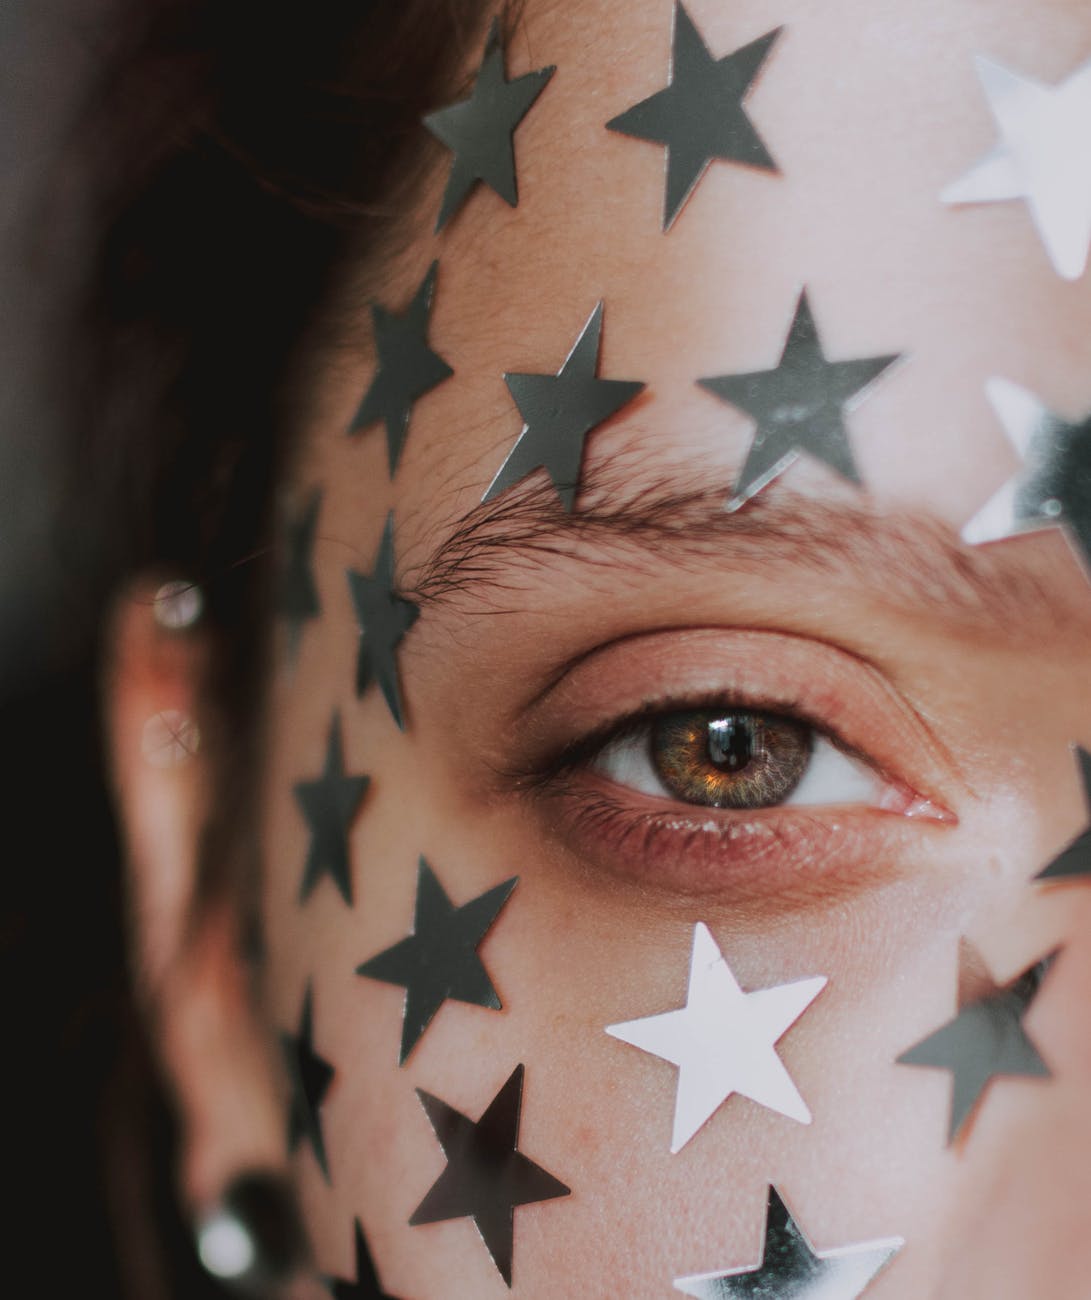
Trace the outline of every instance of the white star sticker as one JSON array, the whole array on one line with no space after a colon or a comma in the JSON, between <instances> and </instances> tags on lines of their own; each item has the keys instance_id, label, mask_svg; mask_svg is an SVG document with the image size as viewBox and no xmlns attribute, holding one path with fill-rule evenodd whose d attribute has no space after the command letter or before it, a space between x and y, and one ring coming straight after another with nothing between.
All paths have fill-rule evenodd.
<instances>
[{"instance_id":1,"label":"white star sticker","mask_svg":"<svg viewBox=\"0 0 1091 1300\"><path fill-rule=\"evenodd\" d=\"M750 993L742 991L706 925L697 923L694 933L687 1001L685 1008L606 1027L610 1035L674 1064L679 1070L671 1152L677 1154L731 1094L736 1092L800 1122L809 1124L812 1116L774 1047L828 982L820 976Z\"/></svg>"},{"instance_id":2,"label":"white star sticker","mask_svg":"<svg viewBox=\"0 0 1091 1300\"><path fill-rule=\"evenodd\" d=\"M1024 199L1056 272L1067 280L1079 279L1086 269L1091 241L1091 156L1087 148L1087 125L1091 117L1091 61L1054 87L1018 74L980 56L976 60L977 71L1001 136L995 149L941 194L941 200L949 205Z\"/></svg>"}]
</instances>

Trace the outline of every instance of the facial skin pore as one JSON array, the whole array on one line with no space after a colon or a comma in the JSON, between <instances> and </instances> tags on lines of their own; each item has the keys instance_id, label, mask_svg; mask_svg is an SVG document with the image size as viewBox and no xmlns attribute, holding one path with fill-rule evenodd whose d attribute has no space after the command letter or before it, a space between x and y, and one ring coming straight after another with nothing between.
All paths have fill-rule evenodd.
<instances>
[{"instance_id":1,"label":"facial skin pore","mask_svg":"<svg viewBox=\"0 0 1091 1300\"><path fill-rule=\"evenodd\" d=\"M416 404L397 477L389 484L382 430L345 436L374 369L362 303L359 340L323 374L296 485L325 489L314 559L323 612L272 689L265 848L268 999L281 1027L295 1027L306 985L314 986L316 1047L338 1069L323 1114L332 1186L300 1147L298 1181L322 1271L351 1276L354 1216L362 1221L391 1295L501 1297L506 1290L470 1221L406 1226L445 1161L413 1089L424 1088L476 1119L518 1063L527 1065L520 1147L573 1189L571 1197L515 1211L515 1296L668 1297L673 1277L758 1262L767 1184L778 1185L819 1249L899 1235L908 1243L869 1298L1068 1295L1089 1264L1086 1238L1091 892L1028 883L1086 819L1070 743L1091 744L1091 587L1060 529L971 551L956 532L1018 466L984 394L993 374L1027 385L1059 412L1091 409L1091 292L1053 274L1022 202L950 210L937 198L996 138L972 65L977 53L1054 83L1091 53L1087 6L1038 0L924 0L908 8L883 0L691 2L689 12L716 56L785 26L746 106L781 174L714 161L668 234L662 232L663 149L606 130L604 123L666 83L673 16L668 0L529 0L508 53L509 76L551 63L559 70L517 133L518 208L480 187L439 238L430 234L447 167L441 151L403 256L379 272L376 296L399 309L440 257L430 340L456 374ZM897 809L832 804L729 813L650 796L560 756L637 712L716 701L804 716L907 797ZM808 1127L734 1096L677 1156L668 1152L677 1072L603 1033L606 1025L683 1005L694 923L705 921L747 991L823 974L830 983L779 1048L815 1119ZM847 418L864 492L804 457L740 512L723 512L753 432L749 418L697 386L698 378L775 367L803 286L829 359L906 354ZM965 1143L945 1148L949 1074L895 1066L896 1057L954 1014L960 936L969 935L1002 981L1061 944L1065 950L1026 1023L1055 1077L993 1084ZM644 394L589 438L576 514L563 516L540 473L484 507L478 502L522 428L502 374L556 371L597 301L606 303L600 375L644 381ZM504 1011L447 1003L400 1069L401 990L355 976L354 968L410 931L420 854L459 904L517 874L521 884L480 950ZM393 509L399 584L423 609L399 656L409 726L399 734L377 691L353 697L357 635L344 572L369 567ZM298 905L307 834L291 786L320 770L333 710L342 711L347 769L372 777L351 841L355 907L326 882Z\"/></svg>"}]
</instances>

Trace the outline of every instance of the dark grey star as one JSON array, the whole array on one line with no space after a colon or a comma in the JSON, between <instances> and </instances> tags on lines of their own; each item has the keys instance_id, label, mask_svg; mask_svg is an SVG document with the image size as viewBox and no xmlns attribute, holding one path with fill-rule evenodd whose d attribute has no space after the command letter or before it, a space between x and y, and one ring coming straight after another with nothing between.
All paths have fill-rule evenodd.
<instances>
[{"instance_id":1,"label":"dark grey star","mask_svg":"<svg viewBox=\"0 0 1091 1300\"><path fill-rule=\"evenodd\" d=\"M825 357L805 290L801 295L778 367L771 370L701 379L698 384L752 416L758 426L728 509L738 508L790 466L805 451L856 484L860 482L844 422L844 412L900 355L887 355L832 363Z\"/></svg>"},{"instance_id":2,"label":"dark grey star","mask_svg":"<svg viewBox=\"0 0 1091 1300\"><path fill-rule=\"evenodd\" d=\"M670 84L607 123L608 130L667 145L667 170L663 230L667 230L713 159L733 161L776 173L777 167L743 108L743 102L781 30L777 29L721 59L714 59L681 2L676 5Z\"/></svg>"},{"instance_id":3,"label":"dark grey star","mask_svg":"<svg viewBox=\"0 0 1091 1300\"><path fill-rule=\"evenodd\" d=\"M954 1078L948 1130L948 1146L960 1136L989 1083L998 1076L1048 1078L1052 1074L1023 1028L1023 1019L1030 1008L1055 957L1056 950L1004 986L996 986L962 1007L953 1019L898 1057L898 1063L950 1070ZM973 950L963 943L960 967L964 973Z\"/></svg>"},{"instance_id":4,"label":"dark grey star","mask_svg":"<svg viewBox=\"0 0 1091 1300\"><path fill-rule=\"evenodd\" d=\"M326 1286L334 1300L398 1300L383 1291L372 1260L361 1222L357 1217L354 1222L356 1263L355 1268L355 1282L328 1277L324 1279Z\"/></svg>"},{"instance_id":5,"label":"dark grey star","mask_svg":"<svg viewBox=\"0 0 1091 1300\"><path fill-rule=\"evenodd\" d=\"M515 1207L570 1195L570 1189L517 1150L524 1072L524 1066L519 1064L476 1124L431 1093L416 1090L449 1163L409 1220L410 1227L464 1217L472 1217L495 1264L508 1287L512 1286L514 1219Z\"/></svg>"},{"instance_id":6,"label":"dark grey star","mask_svg":"<svg viewBox=\"0 0 1091 1300\"><path fill-rule=\"evenodd\" d=\"M397 594L395 587L393 527L393 514L388 514L373 572L366 575L354 570L348 571L347 576L360 634L355 689L361 697L373 679L377 681L396 724L404 731L405 726L396 652L400 642L419 616L419 606Z\"/></svg>"},{"instance_id":7,"label":"dark grey star","mask_svg":"<svg viewBox=\"0 0 1091 1300\"><path fill-rule=\"evenodd\" d=\"M1034 879L1058 882L1067 880L1091 878L1091 815L1088 826L1074 838L1067 845ZM1085 809L1091 813L1091 754L1081 746L1075 746L1076 753L1083 789Z\"/></svg>"},{"instance_id":8,"label":"dark grey star","mask_svg":"<svg viewBox=\"0 0 1091 1300\"><path fill-rule=\"evenodd\" d=\"M281 1033L280 1040L291 1087L288 1136L289 1150L294 1151L303 1138L309 1141L318 1164L327 1182L331 1182L321 1123L320 1110L335 1073L334 1068L315 1052L313 1045L313 1006L312 991L309 985L305 995L298 1036Z\"/></svg>"},{"instance_id":9,"label":"dark grey star","mask_svg":"<svg viewBox=\"0 0 1091 1300\"><path fill-rule=\"evenodd\" d=\"M826 1252L816 1252L793 1218L776 1188L770 1185L762 1260L757 1267L691 1276L674 1280L675 1289L698 1300L856 1300L904 1243L903 1238L892 1238L839 1248Z\"/></svg>"},{"instance_id":10,"label":"dark grey star","mask_svg":"<svg viewBox=\"0 0 1091 1300\"><path fill-rule=\"evenodd\" d=\"M294 793L310 829L311 839L300 894L300 902L304 903L323 874L328 874L337 886L347 904L352 905L351 865L348 844L348 833L369 785L369 776L350 776L345 773L340 715L335 711L331 722L323 774L316 780L296 783Z\"/></svg>"},{"instance_id":11,"label":"dark grey star","mask_svg":"<svg viewBox=\"0 0 1091 1300\"><path fill-rule=\"evenodd\" d=\"M357 967L357 974L406 988L400 1058L402 1065L442 1005L449 999L496 1010L503 1006L476 950L519 880L510 879L456 909L423 856L419 863L413 934Z\"/></svg>"},{"instance_id":12,"label":"dark grey star","mask_svg":"<svg viewBox=\"0 0 1091 1300\"><path fill-rule=\"evenodd\" d=\"M305 622L320 616L321 608L313 573L313 546L322 497L322 490L315 490L301 510L286 521L284 538L286 545L279 575L278 612L288 625L289 641L289 659L294 660Z\"/></svg>"},{"instance_id":13,"label":"dark grey star","mask_svg":"<svg viewBox=\"0 0 1091 1300\"><path fill-rule=\"evenodd\" d=\"M640 382L597 378L597 371L604 307L599 301L557 375L505 373L505 380L525 422L518 439L481 500L488 502L538 468L546 468L565 511L572 511L578 489L586 436L631 401L646 387Z\"/></svg>"},{"instance_id":14,"label":"dark grey star","mask_svg":"<svg viewBox=\"0 0 1091 1300\"><path fill-rule=\"evenodd\" d=\"M427 332L439 261L434 261L405 312L401 314L392 313L377 303L371 306L378 369L353 421L349 433L355 433L380 420L384 420L387 436L389 469L393 477L403 447L413 406L416 400L453 375L454 371L428 344Z\"/></svg>"},{"instance_id":15,"label":"dark grey star","mask_svg":"<svg viewBox=\"0 0 1091 1300\"><path fill-rule=\"evenodd\" d=\"M439 231L480 180L487 184L512 207L517 206L518 198L513 139L515 130L552 77L556 67L550 66L507 80L505 74L505 55L499 32L499 22L494 17L471 98L426 115L424 125L455 153L435 229Z\"/></svg>"}]
</instances>

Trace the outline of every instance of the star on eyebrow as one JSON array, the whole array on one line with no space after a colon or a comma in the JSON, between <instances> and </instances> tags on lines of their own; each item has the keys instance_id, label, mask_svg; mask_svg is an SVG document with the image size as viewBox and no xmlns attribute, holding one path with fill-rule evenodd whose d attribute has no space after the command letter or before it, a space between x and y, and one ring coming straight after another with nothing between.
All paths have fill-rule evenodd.
<instances>
[{"instance_id":1,"label":"star on eyebrow","mask_svg":"<svg viewBox=\"0 0 1091 1300\"><path fill-rule=\"evenodd\" d=\"M742 105L782 29L777 29L722 58L714 59L682 3L676 4L669 85L608 122L607 129L636 138L657 142L667 147L666 185L662 229L668 230L713 159L740 162L772 173L778 170Z\"/></svg>"}]
</instances>

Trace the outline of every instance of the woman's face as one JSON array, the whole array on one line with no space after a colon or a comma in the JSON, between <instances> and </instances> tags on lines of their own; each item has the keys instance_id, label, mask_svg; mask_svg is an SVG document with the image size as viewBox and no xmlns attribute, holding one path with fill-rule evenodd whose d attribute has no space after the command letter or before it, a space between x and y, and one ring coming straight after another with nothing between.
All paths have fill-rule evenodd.
<instances>
[{"instance_id":1,"label":"woman's face","mask_svg":"<svg viewBox=\"0 0 1091 1300\"><path fill-rule=\"evenodd\" d=\"M272 690L264 905L271 1004L284 1034L296 1036L309 989L314 1051L336 1071L327 1087L311 1081L328 1178L307 1129L295 1151L303 1204L324 1273L353 1277L353 1219L362 1221L385 1290L400 1297L503 1296L507 1287L467 1207L500 1257L508 1204L514 1211L513 1293L520 1296L669 1296L675 1279L757 1267L773 1184L817 1252L899 1236L906 1243L867 1292L882 1297L1076 1295L1086 1274L1091 889L1032 879L1088 821L1073 743L1091 744L1091 589L1070 536L1057 527L971 548L957 534L1020 466L1002 425L1017 384L1072 421L1091 408L1091 295L1053 271L1025 202L945 206L938 196L996 144L997 127L973 64L978 54L1053 86L1091 50L1091 18L1080 4L920 3L693 1L687 12L715 60L778 28L744 108L777 169L713 160L664 233L665 148L604 125L668 84L674 18L669 0L530 1L506 52L508 76L558 66L515 134L518 207L479 184L438 235L431 233L451 159L443 152L398 259L380 270L376 301L400 314L439 258L427 342L455 373L416 400L394 478L381 422L345 436L378 370L365 303L359 305L361 346L330 365L294 487L299 503L322 490L312 555L322 617L305 622ZM596 320L584 337L582 382L533 390L555 454L572 453L589 412L614 412L588 432L572 511L540 467L481 502L526 423L505 375L556 375L601 301L600 379L642 382L640 393L592 384ZM1063 949L1008 1047L1004 1068L1051 1078L977 1076L972 1024L922 1055L950 1053L968 1117L948 1144L953 1070L896 1063L969 1003ZM421 612L395 650L404 732L375 684L355 694L360 635L348 574L381 575L380 543L391 512L396 586ZM472 1155L436 1140L442 1101L475 1122L524 1066L518 1149L571 1192L530 1176L506 1198L492 1154L511 1148L510 1107ZM766 451L781 435L804 453L737 509L727 510L762 418ZM293 791L320 778L337 716L347 774L369 776L334 805ZM366 606L371 662L380 672L403 606ZM327 838L348 825L348 876L312 858L316 821ZM862 487L835 471L843 426ZM778 378L703 386L697 381L780 369ZM804 288L822 353L796 315ZM517 876L516 886L455 917L450 914Z\"/></svg>"}]
</instances>

